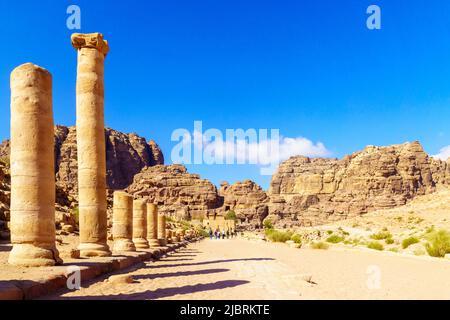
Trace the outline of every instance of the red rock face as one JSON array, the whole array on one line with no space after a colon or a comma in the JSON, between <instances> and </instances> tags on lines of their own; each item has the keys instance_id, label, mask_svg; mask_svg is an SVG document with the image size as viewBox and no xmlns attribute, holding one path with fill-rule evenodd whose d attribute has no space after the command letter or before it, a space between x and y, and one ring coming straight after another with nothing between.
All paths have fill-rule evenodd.
<instances>
[{"instance_id":1,"label":"red rock face","mask_svg":"<svg viewBox=\"0 0 450 320\"><path fill-rule=\"evenodd\" d=\"M107 185L108 189L123 189L132 183L134 175L140 172L144 167L164 164L164 158L161 150L157 144L152 140L148 142L143 138L133 133L129 134L122 133L112 129L105 129L106 145L107 169ZM77 158L76 127L55 126L55 173L57 186L76 198L77 196ZM7 140L0 145L0 157L9 157L9 141Z\"/></svg>"},{"instance_id":2,"label":"red rock face","mask_svg":"<svg viewBox=\"0 0 450 320\"><path fill-rule=\"evenodd\" d=\"M201 179L199 175L188 173L185 167L181 165L172 165L166 166L158 165L144 168L139 174L135 175L133 183L127 188L127 192L134 195L148 200L153 203L159 204L158 210L169 215L185 218L201 219L206 217L210 214L214 214L214 210L222 205L222 199L218 194L217 189L209 180Z\"/></svg>"},{"instance_id":3,"label":"red rock face","mask_svg":"<svg viewBox=\"0 0 450 320\"><path fill-rule=\"evenodd\" d=\"M271 199L270 213L281 225L314 225L355 216L379 209L390 208L403 205L416 196L434 192L438 183L449 184L449 167L447 163L429 157L418 142L384 147L367 146L364 150L345 157L341 160L331 159L312 159L304 157L293 157L281 164L276 174L273 176L269 193Z\"/></svg>"},{"instance_id":4,"label":"red rock face","mask_svg":"<svg viewBox=\"0 0 450 320\"><path fill-rule=\"evenodd\" d=\"M227 183L222 183L219 193L224 199L224 205L220 210L225 214L230 210L234 211L242 226L243 226L247 229L261 228L264 219L268 214L268 204L269 198L264 190L256 183L250 180L246 180L241 182L237 182L231 185Z\"/></svg>"}]
</instances>

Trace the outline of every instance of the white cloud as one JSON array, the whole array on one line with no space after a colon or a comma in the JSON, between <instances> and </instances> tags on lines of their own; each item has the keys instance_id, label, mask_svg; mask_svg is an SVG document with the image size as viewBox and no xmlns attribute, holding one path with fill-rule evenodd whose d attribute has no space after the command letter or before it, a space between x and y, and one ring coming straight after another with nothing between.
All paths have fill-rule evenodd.
<instances>
[{"instance_id":1,"label":"white cloud","mask_svg":"<svg viewBox=\"0 0 450 320\"><path fill-rule=\"evenodd\" d=\"M431 156L433 157L442 160L446 161L449 157L450 159L450 145L445 147L444 147L440 149L440 152L436 155Z\"/></svg>"},{"instance_id":2,"label":"white cloud","mask_svg":"<svg viewBox=\"0 0 450 320\"><path fill-rule=\"evenodd\" d=\"M262 135L259 131L259 138L252 139L246 138L224 139L222 134L215 132L213 140L209 134L209 136L194 130L194 142L197 147L201 147L204 153L213 155L216 164L218 159L222 159L223 163L254 164L263 166L268 165L276 165L292 156L325 157L330 156L331 152L320 142L315 143L308 139L303 137L298 137L294 138L278 136L272 132L270 138L267 133ZM258 132L254 131L254 137L258 137Z\"/></svg>"}]
</instances>

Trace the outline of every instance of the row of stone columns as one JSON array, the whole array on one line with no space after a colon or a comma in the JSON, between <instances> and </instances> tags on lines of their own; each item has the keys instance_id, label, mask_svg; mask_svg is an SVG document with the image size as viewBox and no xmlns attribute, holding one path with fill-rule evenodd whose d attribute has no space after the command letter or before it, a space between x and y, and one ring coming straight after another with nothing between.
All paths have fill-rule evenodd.
<instances>
[{"instance_id":1,"label":"row of stone columns","mask_svg":"<svg viewBox=\"0 0 450 320\"><path fill-rule=\"evenodd\" d=\"M136 248L144 249L149 247L164 246L167 244L166 237L166 222L164 214L158 214L157 205L148 203L142 200L133 200L132 196L122 191L115 191L113 198L113 224L112 233L114 242L113 247L113 252L119 252L136 251Z\"/></svg>"},{"instance_id":2,"label":"row of stone columns","mask_svg":"<svg viewBox=\"0 0 450 320\"><path fill-rule=\"evenodd\" d=\"M11 236L13 247L9 256L9 263L24 266L48 266L62 263L55 242L55 186L54 163L54 129L52 103L52 76L48 71L31 63L27 63L16 68L11 74ZM76 91L76 102L79 205L80 255L86 257L111 255L107 240L106 161L104 126L104 60L109 50L108 44L100 33L91 34L73 34L71 38L73 47L77 49L78 57ZM127 251L166 244L165 217L157 214L157 207L153 204L147 204L140 200L134 200L124 192L116 192L114 196L114 205L113 230L115 251Z\"/></svg>"}]
</instances>

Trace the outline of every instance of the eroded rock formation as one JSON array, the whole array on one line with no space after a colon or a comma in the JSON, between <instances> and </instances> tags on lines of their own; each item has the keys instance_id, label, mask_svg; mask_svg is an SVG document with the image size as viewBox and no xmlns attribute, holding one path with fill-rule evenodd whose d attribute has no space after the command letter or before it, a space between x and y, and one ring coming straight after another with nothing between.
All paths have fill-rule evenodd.
<instances>
[{"instance_id":1,"label":"eroded rock formation","mask_svg":"<svg viewBox=\"0 0 450 320\"><path fill-rule=\"evenodd\" d=\"M142 168L151 166L164 164L164 159L162 151L156 143L152 140L147 143L145 139L133 133L127 134L108 128L105 129L106 147L106 155L107 185L108 189L124 189L133 182L134 175L140 172ZM69 127L58 125L54 129L55 139L55 168L56 182L59 187L73 197L77 197L77 186L78 188L77 173L78 164L77 157L77 149L76 130L75 126ZM10 147L10 140L5 140L0 146L0 159L9 159Z\"/></svg>"},{"instance_id":2,"label":"eroded rock formation","mask_svg":"<svg viewBox=\"0 0 450 320\"><path fill-rule=\"evenodd\" d=\"M264 190L254 182L250 180L246 180L242 182L237 182L231 185L226 182L222 183L219 192L220 196L222 196L224 200L223 210L225 214L230 210L234 211L240 223L248 229L259 228L261 227L264 219L268 214L268 206L269 198Z\"/></svg>"},{"instance_id":3,"label":"eroded rock formation","mask_svg":"<svg viewBox=\"0 0 450 320\"><path fill-rule=\"evenodd\" d=\"M185 218L199 219L204 218L209 214L213 214L214 208L219 208L222 204L222 199L218 194L217 189L209 180L201 179L199 175L188 173L185 167L181 165L174 165L166 166L159 165L151 167L147 167L134 177L134 181L127 189L128 192L136 197L140 197L158 205L158 209L160 213Z\"/></svg>"},{"instance_id":4,"label":"eroded rock formation","mask_svg":"<svg viewBox=\"0 0 450 320\"><path fill-rule=\"evenodd\" d=\"M313 159L305 157L293 157L281 164L272 179L269 193L271 218L279 222L280 226L303 225L315 225L363 214L377 209L390 208L406 204L413 197L434 192L438 183L448 184L450 175L447 163L429 157L418 142L383 147L368 146L364 150L345 157L339 160L335 159Z\"/></svg>"}]
</instances>

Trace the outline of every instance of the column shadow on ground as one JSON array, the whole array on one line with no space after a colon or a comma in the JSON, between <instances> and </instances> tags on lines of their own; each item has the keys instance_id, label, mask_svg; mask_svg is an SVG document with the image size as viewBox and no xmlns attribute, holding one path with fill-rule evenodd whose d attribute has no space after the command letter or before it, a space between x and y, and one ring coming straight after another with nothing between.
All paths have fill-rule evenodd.
<instances>
[{"instance_id":1,"label":"column shadow on ground","mask_svg":"<svg viewBox=\"0 0 450 320\"><path fill-rule=\"evenodd\" d=\"M11 251L12 249L12 245L9 243L0 243L0 252L4 252Z\"/></svg>"},{"instance_id":2,"label":"column shadow on ground","mask_svg":"<svg viewBox=\"0 0 450 320\"><path fill-rule=\"evenodd\" d=\"M153 291L151 290L130 294L105 295L99 296L90 296L68 297L61 297L61 299L68 300L133 300L156 299L171 297L177 295L189 294L208 291L218 290L240 286L249 283L249 281L241 280L226 280L222 281L219 281L212 283L190 285L178 287L173 287L157 289Z\"/></svg>"},{"instance_id":3,"label":"column shadow on ground","mask_svg":"<svg viewBox=\"0 0 450 320\"><path fill-rule=\"evenodd\" d=\"M245 261L272 261L276 259L270 258L243 258L241 259L231 259L215 260L199 262L191 263L169 264L153 265L149 265L144 268L154 269L159 268L175 267L192 266L203 265L221 263ZM162 262L166 260L161 260Z\"/></svg>"},{"instance_id":4,"label":"column shadow on ground","mask_svg":"<svg viewBox=\"0 0 450 320\"><path fill-rule=\"evenodd\" d=\"M215 273L226 272L230 271L230 269L225 269L221 268L223 269L207 269L191 271L184 271L165 273L146 274L144 275L133 275L133 279L137 280L150 279L162 278L177 277L185 276L202 275Z\"/></svg>"}]
</instances>

